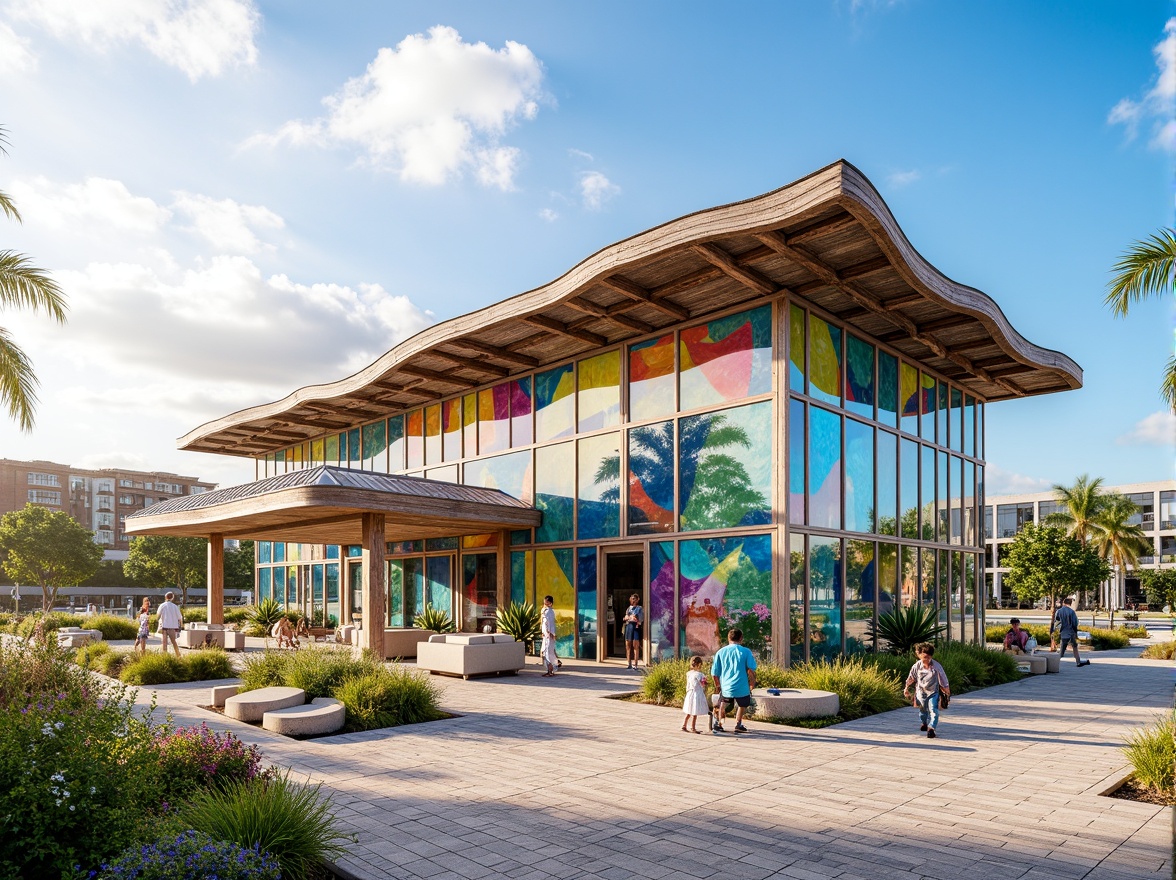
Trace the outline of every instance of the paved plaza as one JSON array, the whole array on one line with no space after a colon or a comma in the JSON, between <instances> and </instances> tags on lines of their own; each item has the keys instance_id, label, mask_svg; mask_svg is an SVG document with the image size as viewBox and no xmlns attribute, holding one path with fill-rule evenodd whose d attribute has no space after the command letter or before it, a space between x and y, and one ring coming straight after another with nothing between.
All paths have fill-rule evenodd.
<instances>
[{"instance_id":1,"label":"paved plaza","mask_svg":"<svg viewBox=\"0 0 1176 880\"><path fill-rule=\"evenodd\" d=\"M1000 880L1027 877L1124 880L1172 875L1172 809L1098 796L1126 773L1121 739L1172 705L1172 665L1138 659L1138 648L1091 654L1093 665L1078 671L1068 660L1057 675L1040 676L954 698L934 742L919 734L917 713L909 708L817 731L752 722L749 736L680 733L680 711L605 698L635 689L640 674L598 664L569 662L555 679L540 678L537 664L515 678L474 680L444 679L443 707L460 718L396 729L296 742L194 708L208 699L204 684L158 687L159 702L181 723L209 721L261 746L268 761L326 785L342 821L359 839L340 868L359 880L390 878L605 878L731 878Z\"/></svg>"}]
</instances>

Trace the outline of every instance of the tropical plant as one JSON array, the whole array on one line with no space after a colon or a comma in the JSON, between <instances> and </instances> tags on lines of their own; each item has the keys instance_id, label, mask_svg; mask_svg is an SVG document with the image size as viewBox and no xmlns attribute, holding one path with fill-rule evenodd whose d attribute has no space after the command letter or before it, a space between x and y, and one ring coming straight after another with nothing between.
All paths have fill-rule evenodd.
<instances>
[{"instance_id":1,"label":"tropical plant","mask_svg":"<svg viewBox=\"0 0 1176 880\"><path fill-rule=\"evenodd\" d=\"M532 643L541 638L541 621L539 608L532 603L523 602L519 603L512 602L498 610L496 619L498 631L513 636L516 640L525 643Z\"/></svg>"},{"instance_id":2,"label":"tropical plant","mask_svg":"<svg viewBox=\"0 0 1176 880\"><path fill-rule=\"evenodd\" d=\"M1106 499L1101 490L1103 481L1101 477L1091 479L1089 475L1083 474L1077 478L1073 486L1058 484L1053 486L1056 501L1061 505L1061 509L1045 518L1043 525L1063 528L1068 534L1074 537L1084 546L1097 534L1099 517Z\"/></svg>"},{"instance_id":3,"label":"tropical plant","mask_svg":"<svg viewBox=\"0 0 1176 880\"><path fill-rule=\"evenodd\" d=\"M321 874L327 862L344 854L351 838L343 833L332 811L329 798L321 793L321 785L303 785L290 780L288 774L256 782L234 782L222 789L210 788L198 792L179 811L179 821L185 826L208 835L215 840L231 842L246 848L257 846L260 851L270 853L278 862L283 880L311 880Z\"/></svg>"},{"instance_id":4,"label":"tropical plant","mask_svg":"<svg viewBox=\"0 0 1176 880\"><path fill-rule=\"evenodd\" d=\"M1176 712L1157 719L1153 724L1128 735L1123 751L1132 767L1135 779L1139 784L1156 791L1171 794L1176 786L1174 771L1176 764Z\"/></svg>"},{"instance_id":5,"label":"tropical plant","mask_svg":"<svg viewBox=\"0 0 1176 880\"><path fill-rule=\"evenodd\" d=\"M1133 303L1149 297L1164 297L1172 294L1176 272L1176 230L1165 227L1145 240L1134 242L1116 263L1105 302L1117 317L1125 317ZM1159 392L1171 411L1176 411L1176 354L1167 363Z\"/></svg>"},{"instance_id":6,"label":"tropical plant","mask_svg":"<svg viewBox=\"0 0 1176 880\"><path fill-rule=\"evenodd\" d=\"M248 618L253 634L268 637L274 624L278 622L285 613L282 604L272 597L267 597L260 600L256 605L249 609Z\"/></svg>"},{"instance_id":7,"label":"tropical plant","mask_svg":"<svg viewBox=\"0 0 1176 880\"><path fill-rule=\"evenodd\" d=\"M389 668L381 666L358 676L347 679L334 690L334 696L342 702L346 710L345 731L362 731L438 720L446 716L439 708L441 690L426 672L396 664Z\"/></svg>"},{"instance_id":8,"label":"tropical plant","mask_svg":"<svg viewBox=\"0 0 1176 880\"><path fill-rule=\"evenodd\" d=\"M169 836L148 845L136 845L127 849L112 863L105 863L96 871L89 874L90 880L194 880L213 878L220 880L281 880L280 865L267 853L263 853L257 845L250 848L215 840L204 834L189 829L174 837Z\"/></svg>"},{"instance_id":9,"label":"tropical plant","mask_svg":"<svg viewBox=\"0 0 1176 880\"><path fill-rule=\"evenodd\" d=\"M874 645L876 650L885 650L892 654L906 654L911 652L916 644L935 640L947 628L939 621L937 610L932 606L912 606L898 607L878 615L876 622L872 620L868 624L867 637Z\"/></svg>"},{"instance_id":10,"label":"tropical plant","mask_svg":"<svg viewBox=\"0 0 1176 880\"><path fill-rule=\"evenodd\" d=\"M426 603L422 611L413 617L413 626L420 629L429 630L440 633L454 632L454 624L449 614L443 610L434 608L430 603Z\"/></svg>"},{"instance_id":11,"label":"tropical plant","mask_svg":"<svg viewBox=\"0 0 1176 880\"><path fill-rule=\"evenodd\" d=\"M1121 588L1128 568L1136 565L1141 555L1150 555L1152 551L1151 541L1145 536L1141 525L1129 523L1132 517L1138 516L1139 510L1135 503L1121 495L1107 496L1098 517L1097 527L1098 531L1094 539L1094 545L1101 556L1114 567L1117 593L1121 593ZM1110 625L1114 627L1114 607L1112 603Z\"/></svg>"},{"instance_id":12,"label":"tropical plant","mask_svg":"<svg viewBox=\"0 0 1176 880\"><path fill-rule=\"evenodd\" d=\"M1007 547L1002 558L1010 568L1005 580L1020 601L1032 603L1044 598L1051 610L1050 632L1053 632L1052 611L1063 598L1071 593L1097 589L1098 585L1109 576L1109 566L1093 549L1084 545L1076 538L1066 533L1062 528L1029 524L1024 527Z\"/></svg>"},{"instance_id":13,"label":"tropical plant","mask_svg":"<svg viewBox=\"0 0 1176 880\"><path fill-rule=\"evenodd\" d=\"M28 308L34 312L43 311L58 323L65 323L67 307L64 294L45 271L34 266L25 255L4 249L0 254L0 308ZM38 383L31 360L13 340L7 330L0 326L0 400L22 431L29 432L33 429ZM20 223L21 216L10 196L0 191L0 213ZM0 153L6 153L7 140L4 129L0 126Z\"/></svg>"},{"instance_id":14,"label":"tropical plant","mask_svg":"<svg viewBox=\"0 0 1176 880\"><path fill-rule=\"evenodd\" d=\"M29 503L21 510L9 512L0 517L0 555L3 559L3 571L16 583L33 583L41 589L43 611L48 612L55 603L59 588L83 582L96 571L103 556L103 550L93 542L93 533L85 528L64 511L53 511ZM0 334L0 388L3 384L3 338ZM3 281L0 273L0 302L3 298Z\"/></svg>"}]
</instances>

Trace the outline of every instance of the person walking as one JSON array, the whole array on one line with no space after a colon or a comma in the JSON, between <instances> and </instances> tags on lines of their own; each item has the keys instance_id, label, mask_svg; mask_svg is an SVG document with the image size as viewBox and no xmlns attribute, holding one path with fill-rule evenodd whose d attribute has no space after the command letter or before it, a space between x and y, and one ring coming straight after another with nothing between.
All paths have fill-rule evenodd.
<instances>
[{"instance_id":1,"label":"person walking","mask_svg":"<svg viewBox=\"0 0 1176 880\"><path fill-rule=\"evenodd\" d=\"M623 619L623 632L626 645L626 651L628 664L626 668L635 669L639 667L641 633L644 617L644 613L640 603L640 596L633 593L630 597L630 606L626 609Z\"/></svg>"},{"instance_id":2,"label":"person walking","mask_svg":"<svg viewBox=\"0 0 1176 880\"><path fill-rule=\"evenodd\" d=\"M1090 660L1082 660L1080 656L1077 635L1079 623L1076 612L1072 609L1073 599L1067 597L1056 611L1054 621L1057 627L1060 646L1060 658L1064 658L1068 644L1072 643L1076 666L1080 668L1090 664Z\"/></svg>"},{"instance_id":3,"label":"person walking","mask_svg":"<svg viewBox=\"0 0 1176 880\"><path fill-rule=\"evenodd\" d=\"M934 645L927 643L920 643L914 647L918 659L913 665L908 675L904 688L904 697L911 699L911 687L915 687L913 705L920 709L921 731L927 731L927 738L937 738L936 730L939 719L940 699L941 692L950 697L950 687L946 673L941 664L933 659Z\"/></svg>"},{"instance_id":4,"label":"person walking","mask_svg":"<svg viewBox=\"0 0 1176 880\"><path fill-rule=\"evenodd\" d=\"M546 668L543 678L555 676L558 663L556 652L556 623L552 595L546 595L543 601L543 608L541 612L541 624L542 642L541 652Z\"/></svg>"},{"instance_id":5,"label":"person walking","mask_svg":"<svg viewBox=\"0 0 1176 880\"><path fill-rule=\"evenodd\" d=\"M720 733L726 732L722 723L729 708L734 705L736 709L734 733L745 733L748 729L742 724L744 712L751 702L751 692L756 682L756 661L753 653L742 644L743 635L740 629L732 628L728 634L728 644L716 652L712 660L712 675L715 687L720 695L713 732Z\"/></svg>"},{"instance_id":6,"label":"person walking","mask_svg":"<svg viewBox=\"0 0 1176 880\"><path fill-rule=\"evenodd\" d=\"M178 607L173 602L174 592L167 592L158 612L158 626L162 641L161 652L166 654L169 639L178 658L181 654L177 640L179 632L183 625L182 615Z\"/></svg>"},{"instance_id":7,"label":"person walking","mask_svg":"<svg viewBox=\"0 0 1176 880\"><path fill-rule=\"evenodd\" d=\"M684 718L681 729L685 733L689 722L690 732L698 734L702 733L697 728L697 720L700 715L707 714L710 718L710 713L706 695L705 676L702 671L703 661L702 656L694 655L690 661L690 669L687 673L686 693L683 705Z\"/></svg>"},{"instance_id":8,"label":"person walking","mask_svg":"<svg viewBox=\"0 0 1176 880\"><path fill-rule=\"evenodd\" d=\"M145 655L149 634L150 600L144 597L138 616L138 628L135 641L134 649L140 656Z\"/></svg>"}]
</instances>

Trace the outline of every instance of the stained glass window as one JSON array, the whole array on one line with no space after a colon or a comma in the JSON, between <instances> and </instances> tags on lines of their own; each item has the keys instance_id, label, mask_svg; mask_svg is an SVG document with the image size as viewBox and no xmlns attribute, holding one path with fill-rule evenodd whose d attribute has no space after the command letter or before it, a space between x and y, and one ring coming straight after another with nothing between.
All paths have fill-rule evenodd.
<instances>
[{"instance_id":1,"label":"stained glass window","mask_svg":"<svg viewBox=\"0 0 1176 880\"><path fill-rule=\"evenodd\" d=\"M679 618L681 622L681 642L686 656L698 654L708 658L727 642L727 633L732 628L740 628L744 634L743 644L764 660L771 657L771 588L772 578L771 539L769 535L734 537L679 541Z\"/></svg>"},{"instance_id":2,"label":"stained glass window","mask_svg":"<svg viewBox=\"0 0 1176 880\"><path fill-rule=\"evenodd\" d=\"M640 421L670 414L675 411L674 344L674 334L670 334L632 345L629 351L629 416L631 421Z\"/></svg>"},{"instance_id":3,"label":"stained glass window","mask_svg":"<svg viewBox=\"0 0 1176 880\"><path fill-rule=\"evenodd\" d=\"M841 602L842 578L841 540L812 534L809 539L809 638L810 644L809 653L811 659L832 659L842 652L842 619Z\"/></svg>"},{"instance_id":4,"label":"stained glass window","mask_svg":"<svg viewBox=\"0 0 1176 880\"><path fill-rule=\"evenodd\" d=\"M536 543L546 543L573 540L575 485L575 469L569 465L575 460L574 444L570 442L548 446L538 447L535 451L536 460L535 473L535 507L543 512L543 519L536 532Z\"/></svg>"},{"instance_id":5,"label":"stained glass window","mask_svg":"<svg viewBox=\"0 0 1176 880\"><path fill-rule=\"evenodd\" d=\"M499 489L511 496L528 503L532 503L533 497L531 474L531 451L519 451L500 456L468 462L463 467L463 484Z\"/></svg>"},{"instance_id":6,"label":"stained glass window","mask_svg":"<svg viewBox=\"0 0 1176 880\"><path fill-rule=\"evenodd\" d=\"M655 661L672 658L675 654L677 641L674 620L675 583L674 542L651 542L649 553L649 574L650 578L648 618L652 657Z\"/></svg>"},{"instance_id":7,"label":"stained glass window","mask_svg":"<svg viewBox=\"0 0 1176 880\"><path fill-rule=\"evenodd\" d=\"M397 473L403 471L405 467L405 444L404 417L399 415L387 419L387 434L389 465L389 473Z\"/></svg>"},{"instance_id":8,"label":"stained glass window","mask_svg":"<svg viewBox=\"0 0 1176 880\"><path fill-rule=\"evenodd\" d=\"M842 357L841 330L810 313L809 320L809 394L816 399L839 406L841 405Z\"/></svg>"},{"instance_id":9,"label":"stained glass window","mask_svg":"<svg viewBox=\"0 0 1176 880\"><path fill-rule=\"evenodd\" d=\"M851 412L869 418L874 418L874 401L875 379L874 346L849 334L847 337L845 407Z\"/></svg>"},{"instance_id":10,"label":"stained glass window","mask_svg":"<svg viewBox=\"0 0 1176 880\"><path fill-rule=\"evenodd\" d=\"M879 430L877 436L877 530L880 535L897 535L898 483L897 461L898 457L897 436L887 431Z\"/></svg>"},{"instance_id":11,"label":"stained glass window","mask_svg":"<svg viewBox=\"0 0 1176 880\"><path fill-rule=\"evenodd\" d=\"M480 553L478 554L466 554L461 557L461 602L462 610L461 629L465 632L481 632L485 626L494 626L497 610L497 554Z\"/></svg>"},{"instance_id":12,"label":"stained glass window","mask_svg":"<svg viewBox=\"0 0 1176 880\"><path fill-rule=\"evenodd\" d=\"M576 590L574 584L574 552L572 548L535 550L535 592L537 601L542 602L544 595L552 595L555 614L557 635L556 644L557 655L561 657L573 657L575 648L575 620Z\"/></svg>"},{"instance_id":13,"label":"stained glass window","mask_svg":"<svg viewBox=\"0 0 1176 880\"><path fill-rule=\"evenodd\" d=\"M533 442L532 401L532 384L530 377L510 382L512 447L520 447L529 445Z\"/></svg>"},{"instance_id":14,"label":"stained glass window","mask_svg":"<svg viewBox=\"0 0 1176 880\"><path fill-rule=\"evenodd\" d=\"M921 419L920 426L921 436L931 442L935 442L937 411L937 383L935 378L925 373L920 373L920 391Z\"/></svg>"},{"instance_id":15,"label":"stained glass window","mask_svg":"<svg viewBox=\"0 0 1176 880\"><path fill-rule=\"evenodd\" d=\"M577 614L576 623L578 634L578 657L582 659L595 660L597 656L597 552L595 547L580 547L577 553Z\"/></svg>"},{"instance_id":16,"label":"stained glass window","mask_svg":"<svg viewBox=\"0 0 1176 880\"><path fill-rule=\"evenodd\" d=\"M620 374L621 352L615 349L581 361L577 365L578 399L578 428L581 433L618 425L620 418Z\"/></svg>"},{"instance_id":17,"label":"stained glass window","mask_svg":"<svg viewBox=\"0 0 1176 880\"><path fill-rule=\"evenodd\" d=\"M874 514L875 510L874 489L874 428L852 419L846 419L845 516L845 530L870 533L875 530Z\"/></svg>"},{"instance_id":18,"label":"stained glass window","mask_svg":"<svg viewBox=\"0 0 1176 880\"><path fill-rule=\"evenodd\" d=\"M387 590L387 625L391 627L405 627L404 600L404 564L402 560L389 560L386 564Z\"/></svg>"},{"instance_id":19,"label":"stained glass window","mask_svg":"<svg viewBox=\"0 0 1176 880\"><path fill-rule=\"evenodd\" d=\"M263 568L258 570L258 594L259 600L264 600L272 597L272 569L268 568Z\"/></svg>"},{"instance_id":20,"label":"stained glass window","mask_svg":"<svg viewBox=\"0 0 1176 880\"><path fill-rule=\"evenodd\" d=\"M364 470L386 473L388 468L386 422L382 420L362 427L362 446L363 466Z\"/></svg>"},{"instance_id":21,"label":"stained glass window","mask_svg":"<svg viewBox=\"0 0 1176 880\"><path fill-rule=\"evenodd\" d=\"M436 464L442 461L441 450L442 446L441 435L441 407L439 403L424 408L425 464Z\"/></svg>"},{"instance_id":22,"label":"stained glass window","mask_svg":"<svg viewBox=\"0 0 1176 880\"><path fill-rule=\"evenodd\" d=\"M578 498L578 539L587 540L619 536L620 496L620 433L611 433L580 439L578 443Z\"/></svg>"},{"instance_id":23,"label":"stained glass window","mask_svg":"<svg viewBox=\"0 0 1176 880\"><path fill-rule=\"evenodd\" d=\"M685 418L680 421L678 466L679 480L680 529L684 531L766 524L770 522L772 505L771 403L763 402Z\"/></svg>"},{"instance_id":24,"label":"stained glass window","mask_svg":"<svg viewBox=\"0 0 1176 880\"><path fill-rule=\"evenodd\" d=\"M422 467L424 463L424 410L418 409L409 412L406 417L406 469L413 470Z\"/></svg>"},{"instance_id":25,"label":"stained glass window","mask_svg":"<svg viewBox=\"0 0 1176 880\"><path fill-rule=\"evenodd\" d=\"M536 439L539 443L573 434L575 422L574 372L572 364L566 364L551 370L535 375L535 405Z\"/></svg>"},{"instance_id":26,"label":"stained glass window","mask_svg":"<svg viewBox=\"0 0 1176 880\"><path fill-rule=\"evenodd\" d=\"M492 533L476 535L467 535L462 537L461 542L461 547L466 550L473 549L498 547L498 532L492 532Z\"/></svg>"},{"instance_id":27,"label":"stained glass window","mask_svg":"<svg viewBox=\"0 0 1176 880\"><path fill-rule=\"evenodd\" d=\"M511 603L521 603L542 604L536 601L534 585L533 551L512 551L511 556Z\"/></svg>"},{"instance_id":28,"label":"stained glass window","mask_svg":"<svg viewBox=\"0 0 1176 880\"><path fill-rule=\"evenodd\" d=\"M675 457L674 422L668 421L631 429L629 433L628 464L628 528L631 535L674 531L674 461Z\"/></svg>"},{"instance_id":29,"label":"stained glass window","mask_svg":"<svg viewBox=\"0 0 1176 880\"><path fill-rule=\"evenodd\" d=\"M324 439L320 438L312 441L310 445L311 453L311 458L310 463L312 467L317 467L325 463L324 448Z\"/></svg>"},{"instance_id":30,"label":"stained glass window","mask_svg":"<svg viewBox=\"0 0 1176 880\"><path fill-rule=\"evenodd\" d=\"M812 405L809 411L809 439L808 454L809 476L808 489L809 525L839 529L842 525L841 504L841 417L836 414Z\"/></svg>"},{"instance_id":31,"label":"stained glass window","mask_svg":"<svg viewBox=\"0 0 1176 880\"><path fill-rule=\"evenodd\" d=\"M286 571L285 567L276 567L272 569L273 575L273 596L279 603L286 604Z\"/></svg>"},{"instance_id":32,"label":"stained glass window","mask_svg":"<svg viewBox=\"0 0 1176 880\"><path fill-rule=\"evenodd\" d=\"M453 615L452 562L453 556L435 556L426 558L425 565L427 600L432 607Z\"/></svg>"},{"instance_id":33,"label":"stained glass window","mask_svg":"<svg viewBox=\"0 0 1176 880\"><path fill-rule=\"evenodd\" d=\"M727 316L681 331L679 341L680 410L691 410L770 392L772 352L771 307L765 306L754 310Z\"/></svg>"},{"instance_id":34,"label":"stained glass window","mask_svg":"<svg viewBox=\"0 0 1176 880\"><path fill-rule=\"evenodd\" d=\"M900 380L901 430L917 436L920 411L919 406L919 371L905 362L900 362Z\"/></svg>"},{"instance_id":35,"label":"stained glass window","mask_svg":"<svg viewBox=\"0 0 1176 880\"><path fill-rule=\"evenodd\" d=\"M800 400L794 398L789 400L788 452L789 522L802 525L805 521L805 449L806 445L805 422L805 404Z\"/></svg>"},{"instance_id":36,"label":"stained glass window","mask_svg":"<svg viewBox=\"0 0 1176 880\"><path fill-rule=\"evenodd\" d=\"M899 396L898 379L898 359L886 352L878 351L878 421L891 427L897 427L898 421L898 400Z\"/></svg>"},{"instance_id":37,"label":"stained glass window","mask_svg":"<svg viewBox=\"0 0 1176 880\"><path fill-rule=\"evenodd\" d=\"M324 439L324 457L325 463L336 466L339 462L340 443L339 441L340 435L336 434L329 434Z\"/></svg>"},{"instance_id":38,"label":"stained glass window","mask_svg":"<svg viewBox=\"0 0 1176 880\"><path fill-rule=\"evenodd\" d=\"M472 457L478 454L477 431L478 408L477 395L473 393L463 396L462 418L464 449L464 454L468 457Z\"/></svg>"},{"instance_id":39,"label":"stained glass window","mask_svg":"<svg viewBox=\"0 0 1176 880\"><path fill-rule=\"evenodd\" d=\"M807 621L805 610L805 599L807 588L806 536L801 533L791 533L789 537L789 582L788 586L789 606L789 663L797 663L807 660L807 641L805 637Z\"/></svg>"},{"instance_id":40,"label":"stained glass window","mask_svg":"<svg viewBox=\"0 0 1176 880\"><path fill-rule=\"evenodd\" d=\"M454 461L462 458L462 398L455 398L441 403L442 457L443 461Z\"/></svg>"},{"instance_id":41,"label":"stained glass window","mask_svg":"<svg viewBox=\"0 0 1176 880\"><path fill-rule=\"evenodd\" d=\"M789 312L789 386L791 390L802 393L806 392L805 373L805 312L796 305L790 305Z\"/></svg>"},{"instance_id":42,"label":"stained glass window","mask_svg":"<svg viewBox=\"0 0 1176 880\"><path fill-rule=\"evenodd\" d=\"M506 450L510 446L509 427L510 412L509 383L504 383L488 389L483 389L477 393L478 433L478 455Z\"/></svg>"},{"instance_id":43,"label":"stained glass window","mask_svg":"<svg viewBox=\"0 0 1176 880\"><path fill-rule=\"evenodd\" d=\"M850 655L871 652L872 646L868 635L874 612L874 602L876 590L876 568L873 541L847 540L846 545L846 611L845 615L846 653Z\"/></svg>"}]
</instances>

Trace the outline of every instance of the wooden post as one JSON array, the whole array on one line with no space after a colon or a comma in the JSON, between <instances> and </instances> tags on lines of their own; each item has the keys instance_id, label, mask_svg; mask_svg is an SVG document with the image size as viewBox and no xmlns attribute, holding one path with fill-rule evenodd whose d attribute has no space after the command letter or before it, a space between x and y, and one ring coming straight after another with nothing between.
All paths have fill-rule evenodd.
<instances>
[{"instance_id":1,"label":"wooden post","mask_svg":"<svg viewBox=\"0 0 1176 880\"><path fill-rule=\"evenodd\" d=\"M385 569L385 516L381 513L362 513L361 517L362 523L362 562L363 568L362 599L363 617L360 644L363 648L373 650L379 658L384 659L385 601L386 584Z\"/></svg>"},{"instance_id":2,"label":"wooden post","mask_svg":"<svg viewBox=\"0 0 1176 880\"><path fill-rule=\"evenodd\" d=\"M207 592L207 621L211 624L224 624L224 542L223 535L219 533L210 534L208 539Z\"/></svg>"},{"instance_id":3,"label":"wooden post","mask_svg":"<svg viewBox=\"0 0 1176 880\"><path fill-rule=\"evenodd\" d=\"M511 552L510 539L511 531L502 529L498 534L497 581L497 604L499 609L509 604L511 600Z\"/></svg>"}]
</instances>

